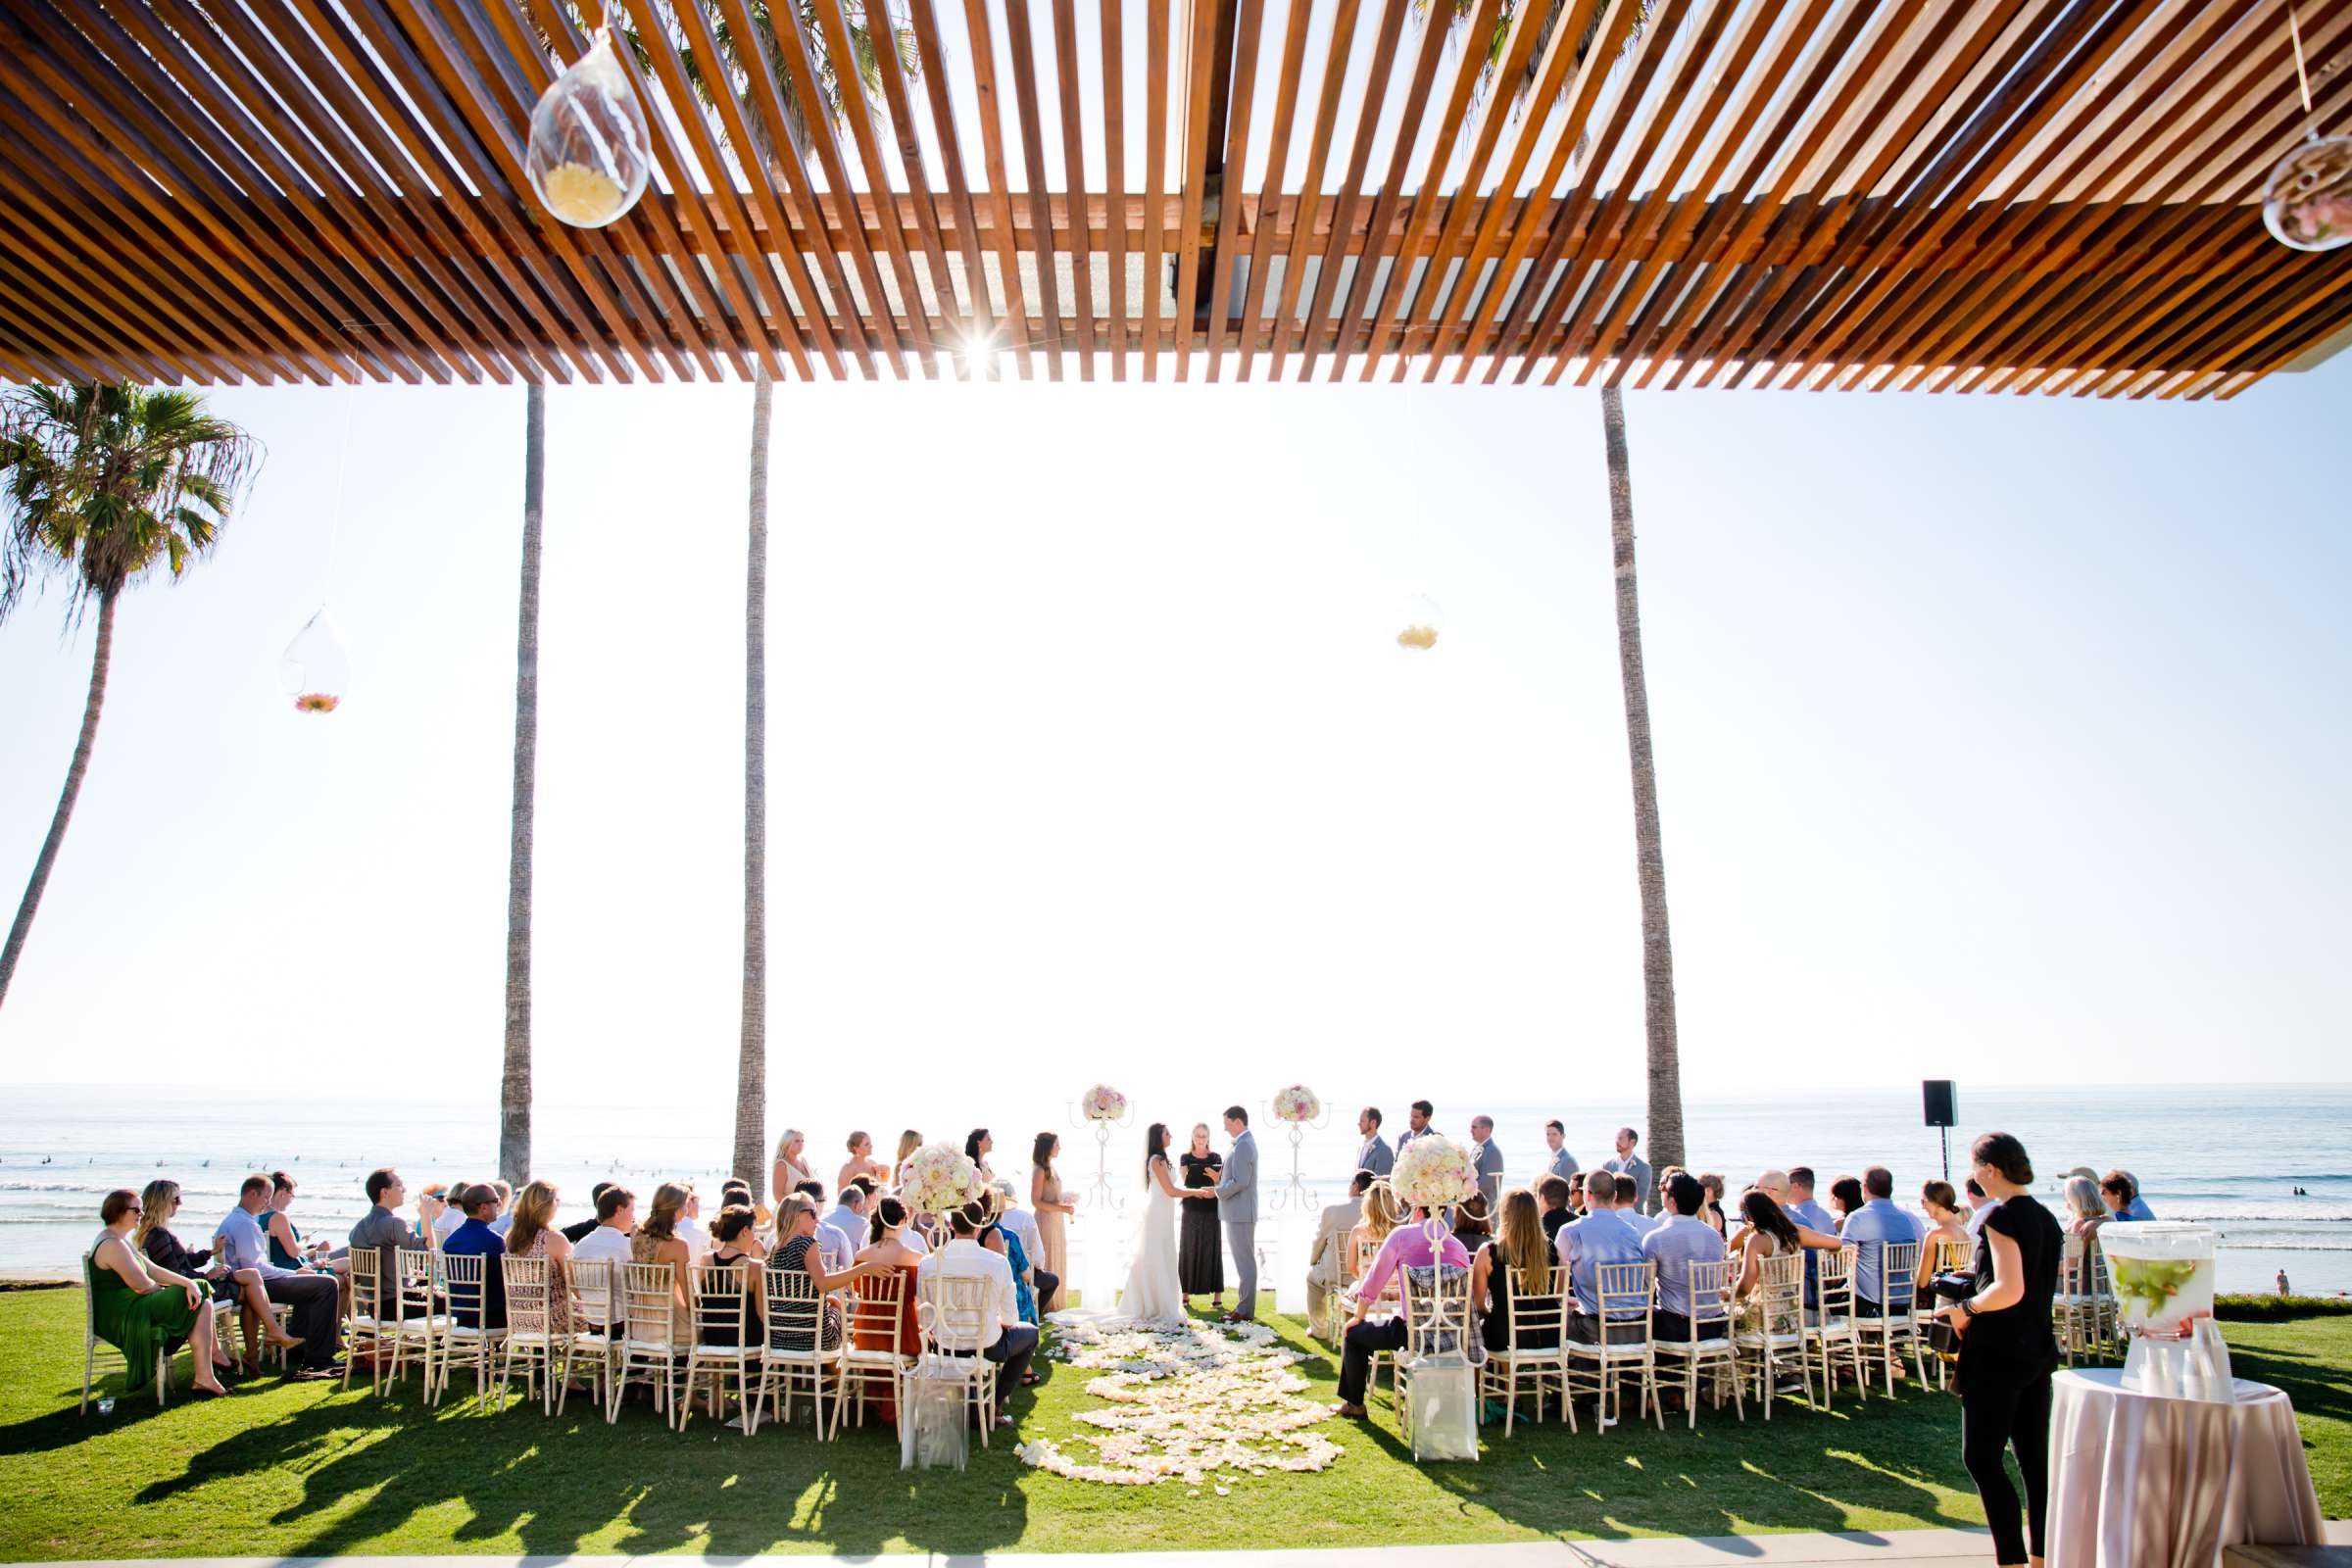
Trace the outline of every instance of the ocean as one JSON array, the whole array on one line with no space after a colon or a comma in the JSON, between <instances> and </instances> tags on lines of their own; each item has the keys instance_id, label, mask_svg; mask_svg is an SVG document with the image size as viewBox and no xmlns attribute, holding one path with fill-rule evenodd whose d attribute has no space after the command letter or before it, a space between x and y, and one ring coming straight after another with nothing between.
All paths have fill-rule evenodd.
<instances>
[{"instance_id":1,"label":"ocean","mask_svg":"<svg viewBox=\"0 0 2352 1568\"><path fill-rule=\"evenodd\" d=\"M305 1233L339 1238L366 1209L362 1181L376 1164L397 1163L411 1185L495 1175L497 1121L493 1103L403 1092L366 1095L24 1086L0 1090L0 1271L71 1273L95 1232L102 1194L169 1175L184 1188L183 1239L200 1247L248 1171L288 1170L300 1185L292 1216ZM2059 1206L2057 1174L2075 1165L2132 1169L2159 1218L2209 1223L2220 1233L2222 1289L2269 1292L2282 1267L2297 1292L2352 1295L2352 1085L1964 1090L1951 1148L1958 1181L1970 1136L1996 1126L2021 1136L2034 1157L2044 1200ZM1182 1138L1196 1120L1214 1122L1223 1101L1145 1105L1102 1146L1070 1113L1080 1083L1058 1101L1007 1082L966 1092L917 1091L927 1105L779 1103L769 1121L770 1139L788 1121L808 1131L812 1162L830 1185L848 1129L862 1126L887 1157L903 1124L956 1141L982 1117L996 1133L995 1168L1025 1175L1032 1137L1042 1128L1060 1132L1064 1186L1085 1197L1102 1169L1109 1197L1126 1204L1084 1213L1072 1231L1077 1278L1102 1281L1108 1256L1086 1257L1089 1238L1124 1252L1123 1223L1137 1211L1145 1122L1164 1116ZM1814 1165L1822 1182L1881 1162L1894 1170L1898 1199L1913 1205L1921 1181L1943 1171L1937 1131L1922 1126L1917 1089L1827 1089L1806 1093L1714 1098L1695 1086L1686 1100L1691 1168L1725 1173L1734 1190L1766 1166ZM730 1144L731 1100L676 1105L572 1103L551 1095L534 1107L536 1169L561 1187L567 1219L586 1212L591 1182L612 1178L646 1193L656 1181L684 1177L714 1190ZM1413 1095L1326 1094L1329 1126L1301 1130L1298 1143L1253 1101L1275 1271L1290 1268L1302 1224L1297 1203L1274 1208L1296 1166L1323 1202L1335 1200L1354 1158L1356 1106L1381 1102L1393 1137ZM1493 1114L1512 1185L1531 1179L1546 1157L1542 1125L1552 1114L1566 1122L1568 1147L1588 1167L1608 1156L1615 1127L1641 1123L1639 1103L1562 1098L1546 1104L1433 1093L1440 1130L1461 1137L1472 1112Z\"/></svg>"}]
</instances>

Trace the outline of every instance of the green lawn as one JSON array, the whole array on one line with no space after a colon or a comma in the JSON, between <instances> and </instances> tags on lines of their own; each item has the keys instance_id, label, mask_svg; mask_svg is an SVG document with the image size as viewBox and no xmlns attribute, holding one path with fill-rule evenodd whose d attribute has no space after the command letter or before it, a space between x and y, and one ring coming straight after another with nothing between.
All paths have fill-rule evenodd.
<instances>
[{"instance_id":1,"label":"green lawn","mask_svg":"<svg viewBox=\"0 0 2352 1568\"><path fill-rule=\"evenodd\" d=\"M531 1406L479 1416L456 1395L435 1412L409 1386L384 1396L265 1379L223 1401L177 1403L159 1415L149 1398L123 1399L110 1416L77 1416L81 1302L77 1291L0 1293L0 1456L9 1476L0 1559L428 1552L573 1553L1075 1549L1512 1541L1549 1537L1906 1528L1982 1522L1958 1461L1957 1403L1930 1393L1816 1415L1782 1404L1772 1422L1702 1419L1698 1431L1521 1429L1506 1445L1494 1430L1482 1463L1415 1467L1398 1443L1382 1396L1374 1428L1332 1423L1348 1454L1327 1473L1238 1480L1229 1496L1187 1497L1181 1485L1107 1489L1027 1471L1002 1439L965 1473L902 1473L888 1429L848 1432L832 1446L771 1424L751 1440L699 1416L682 1436L635 1403L612 1428L580 1404L553 1421ZM2288 1386L2300 1409L2324 1506L2340 1516L2352 1497L2352 1318L2229 1326L2243 1374ZM1068 1369L1014 1407L1026 1431L1069 1440L1088 1398ZM1319 1353L1303 1366L1325 1398L1337 1367Z\"/></svg>"}]
</instances>

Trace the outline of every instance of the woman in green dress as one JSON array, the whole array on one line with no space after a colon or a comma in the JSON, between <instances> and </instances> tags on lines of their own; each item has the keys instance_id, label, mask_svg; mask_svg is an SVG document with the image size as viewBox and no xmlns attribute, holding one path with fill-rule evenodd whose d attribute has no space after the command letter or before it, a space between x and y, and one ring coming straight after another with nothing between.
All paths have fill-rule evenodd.
<instances>
[{"instance_id":1,"label":"woman in green dress","mask_svg":"<svg viewBox=\"0 0 2352 1568\"><path fill-rule=\"evenodd\" d=\"M98 1335L122 1352L127 1364L127 1390L135 1394L153 1382L159 1351L168 1354L183 1343L193 1344L196 1392L214 1396L228 1393L215 1375L215 1328L208 1285L145 1261L129 1240L139 1214L138 1195L124 1188L107 1194L100 1212L105 1227L93 1248L87 1285L92 1294L92 1316Z\"/></svg>"}]
</instances>

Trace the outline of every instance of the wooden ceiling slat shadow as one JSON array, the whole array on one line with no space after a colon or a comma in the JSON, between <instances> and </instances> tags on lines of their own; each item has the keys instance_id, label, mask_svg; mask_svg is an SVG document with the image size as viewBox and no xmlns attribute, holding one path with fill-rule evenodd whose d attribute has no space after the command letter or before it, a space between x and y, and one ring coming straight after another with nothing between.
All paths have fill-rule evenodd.
<instances>
[{"instance_id":1,"label":"wooden ceiling slat shadow","mask_svg":"<svg viewBox=\"0 0 2352 1568\"><path fill-rule=\"evenodd\" d=\"M2352 253L2308 256L2277 245L2260 221L2262 180L2310 124L2341 133L2352 111L2352 0L2298 0L2316 114L2297 96L2285 0L810 0L773 53L712 74L721 35L754 36L746 0L16 0L0 14L0 376L261 383L778 379L1363 380L2001 392L2131 398L2230 398L2352 329ZM622 64L649 109L656 180L637 209L605 230L566 229L537 207L522 162L535 98L608 22L635 34ZM871 74L832 69L888 21Z\"/></svg>"}]
</instances>

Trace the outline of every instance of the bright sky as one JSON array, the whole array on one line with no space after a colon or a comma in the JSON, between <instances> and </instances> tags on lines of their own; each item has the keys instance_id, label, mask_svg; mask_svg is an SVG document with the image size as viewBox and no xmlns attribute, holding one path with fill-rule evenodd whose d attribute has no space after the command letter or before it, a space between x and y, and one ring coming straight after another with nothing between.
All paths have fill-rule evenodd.
<instances>
[{"instance_id":1,"label":"bright sky","mask_svg":"<svg viewBox=\"0 0 2352 1568\"><path fill-rule=\"evenodd\" d=\"M1348 1078L1636 1097L1642 1062L1638 915L1597 399L1592 392L1011 385L778 389L769 626L770 1040L797 1083L1116 1067L1143 1094L1241 1058L1270 1084L1348 1056ZM1629 396L1644 614L1688 1084L1694 1095L1792 1084L2339 1078L2352 1009L2352 848L2342 785L2352 760L2352 541L2328 494L2352 408L2352 357L2221 405L1783 394ZM216 559L126 601L94 767L0 1026L0 1078L342 1082L376 1074L489 1095L500 1055L522 414L520 390L223 390L214 404L266 440L270 458ZM745 387L553 390L542 652L536 1009L542 1089L730 1097L738 1009ZM91 627L64 639L54 592L0 626L0 890L14 906L63 778L84 692ZM298 717L278 690L278 654L322 598L340 621L355 670L341 712ZM1438 648L1407 654L1393 635L1416 591L1445 607Z\"/></svg>"}]
</instances>

